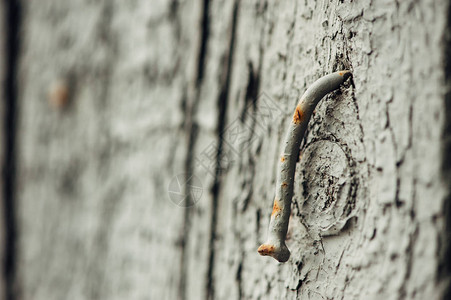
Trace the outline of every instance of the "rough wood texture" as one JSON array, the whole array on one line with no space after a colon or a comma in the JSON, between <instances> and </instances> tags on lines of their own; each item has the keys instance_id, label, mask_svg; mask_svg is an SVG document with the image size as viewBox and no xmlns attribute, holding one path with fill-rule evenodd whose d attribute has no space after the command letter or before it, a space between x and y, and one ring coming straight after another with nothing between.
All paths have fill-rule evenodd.
<instances>
[{"instance_id":1,"label":"rough wood texture","mask_svg":"<svg viewBox=\"0 0 451 300\"><path fill-rule=\"evenodd\" d=\"M445 254L448 250L450 182L445 180L449 167L444 136L449 136L450 104L447 85L451 73L446 58L450 51L447 1L268 1L250 0L216 1L200 0L72 1L42 0L23 2L18 105L17 197L18 217L16 299L363 299L441 299L449 283L450 263ZM352 69L354 84L321 100L311 121L297 167L288 245L292 253L289 262L280 265L272 259L259 256L256 249L265 239L271 210L280 144L299 97L314 80L337 69ZM185 209L170 201L167 189L174 176L184 173L195 174L203 186L202 198L193 206ZM185 185L183 193L190 193L190 187ZM187 201L197 201L194 194Z\"/></svg>"}]
</instances>

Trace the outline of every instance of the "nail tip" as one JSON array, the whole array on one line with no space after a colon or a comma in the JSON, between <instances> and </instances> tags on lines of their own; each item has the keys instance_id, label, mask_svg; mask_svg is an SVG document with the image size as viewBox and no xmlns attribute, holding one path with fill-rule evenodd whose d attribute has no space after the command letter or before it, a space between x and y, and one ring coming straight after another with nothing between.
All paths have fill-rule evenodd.
<instances>
[{"instance_id":1,"label":"nail tip","mask_svg":"<svg viewBox=\"0 0 451 300\"><path fill-rule=\"evenodd\" d=\"M284 244L277 247L275 245L266 243L261 245L260 246L257 250L260 255L263 256L270 256L282 263L286 262L289 258L291 253L288 249Z\"/></svg>"}]
</instances>

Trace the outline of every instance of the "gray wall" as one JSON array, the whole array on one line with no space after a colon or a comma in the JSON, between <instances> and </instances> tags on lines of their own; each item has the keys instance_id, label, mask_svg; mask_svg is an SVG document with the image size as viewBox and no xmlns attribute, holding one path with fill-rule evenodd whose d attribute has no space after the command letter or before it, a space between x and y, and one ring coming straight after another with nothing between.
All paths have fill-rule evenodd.
<instances>
[{"instance_id":1,"label":"gray wall","mask_svg":"<svg viewBox=\"0 0 451 300\"><path fill-rule=\"evenodd\" d=\"M447 63L449 27L447 1L324 1L194 0L74 1L42 0L21 2L21 17L16 20L19 31L16 96L9 97L16 105L14 222L3 222L15 226L14 288L7 284L12 299L415 299L441 299L448 285L449 263L445 255L449 249L446 200L450 190L444 137L450 112L447 83L451 73ZM265 239L271 211L280 146L296 103L307 87L322 75L344 68L353 70L353 83L321 100L309 125L296 170L295 193L287 244L293 254L285 265L255 252ZM189 194L189 209L170 200L171 179L184 173L195 174L202 192L182 185L181 195ZM0 27L5 37L12 32Z\"/></svg>"}]
</instances>

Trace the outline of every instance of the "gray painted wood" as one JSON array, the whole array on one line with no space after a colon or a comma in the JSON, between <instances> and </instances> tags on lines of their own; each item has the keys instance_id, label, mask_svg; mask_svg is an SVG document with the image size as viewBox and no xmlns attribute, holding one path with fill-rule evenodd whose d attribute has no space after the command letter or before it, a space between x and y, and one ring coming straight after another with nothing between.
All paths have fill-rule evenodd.
<instances>
[{"instance_id":1,"label":"gray painted wood","mask_svg":"<svg viewBox=\"0 0 451 300\"><path fill-rule=\"evenodd\" d=\"M20 299L341 299L440 299L444 293L450 274L440 268L448 261L442 257L447 250L445 201L450 187L443 174L444 121L449 117L445 108L445 64L448 3L444 1L333 1L143 1L70 1L41 0L23 2L19 91L17 204L18 208L18 283ZM285 265L257 254L257 247L264 241L271 211L280 146L299 96L321 75L349 67L354 72L353 84L321 100L310 123L297 167L288 242L292 255ZM200 200L189 186L182 187L181 193L196 204L188 209L171 201L168 192L172 178L185 173L194 174L203 188Z\"/></svg>"}]
</instances>

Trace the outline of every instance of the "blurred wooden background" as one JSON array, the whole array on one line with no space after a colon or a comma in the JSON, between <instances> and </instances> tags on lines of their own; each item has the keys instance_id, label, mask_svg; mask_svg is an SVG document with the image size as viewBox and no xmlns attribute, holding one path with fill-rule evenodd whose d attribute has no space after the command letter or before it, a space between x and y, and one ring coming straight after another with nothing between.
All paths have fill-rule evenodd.
<instances>
[{"instance_id":1,"label":"blurred wooden background","mask_svg":"<svg viewBox=\"0 0 451 300\"><path fill-rule=\"evenodd\" d=\"M0 76L3 99L0 106L2 117L2 234L3 275L0 288L4 299L447 299L450 275L450 167L451 99L448 94L451 73L449 1L370 1L164 0L36 1L4 0L0 5ZM271 211L280 145L299 96L320 76L345 67L354 71L353 84L321 100L310 123L297 168L288 244L293 256L284 265L256 253L257 246L265 239ZM185 185L186 174L195 176Z\"/></svg>"}]
</instances>

